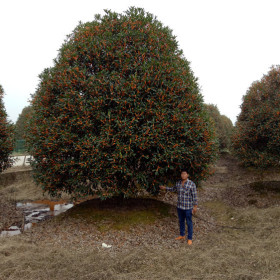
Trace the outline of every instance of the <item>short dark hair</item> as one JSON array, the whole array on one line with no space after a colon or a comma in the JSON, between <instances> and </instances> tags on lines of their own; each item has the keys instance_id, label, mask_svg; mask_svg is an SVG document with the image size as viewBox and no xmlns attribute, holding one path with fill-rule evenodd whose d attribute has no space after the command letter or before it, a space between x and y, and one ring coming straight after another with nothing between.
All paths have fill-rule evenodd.
<instances>
[{"instance_id":1,"label":"short dark hair","mask_svg":"<svg viewBox=\"0 0 280 280\"><path fill-rule=\"evenodd\" d=\"M182 168L181 170L181 174L183 172L185 172L189 174L188 170L186 168Z\"/></svg>"}]
</instances>

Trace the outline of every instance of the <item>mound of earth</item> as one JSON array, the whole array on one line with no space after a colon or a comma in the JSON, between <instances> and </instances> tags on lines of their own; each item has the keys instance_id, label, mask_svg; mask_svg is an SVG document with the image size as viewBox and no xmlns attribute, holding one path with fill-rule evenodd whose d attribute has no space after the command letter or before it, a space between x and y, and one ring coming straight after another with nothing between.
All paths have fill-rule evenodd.
<instances>
[{"instance_id":1,"label":"mound of earth","mask_svg":"<svg viewBox=\"0 0 280 280\"><path fill-rule=\"evenodd\" d=\"M253 205L259 208L265 208L273 206L280 206L280 181L261 181L259 182L255 182L236 187L225 188L222 192L222 197L224 201L228 204L234 207L247 207Z\"/></svg>"}]
</instances>

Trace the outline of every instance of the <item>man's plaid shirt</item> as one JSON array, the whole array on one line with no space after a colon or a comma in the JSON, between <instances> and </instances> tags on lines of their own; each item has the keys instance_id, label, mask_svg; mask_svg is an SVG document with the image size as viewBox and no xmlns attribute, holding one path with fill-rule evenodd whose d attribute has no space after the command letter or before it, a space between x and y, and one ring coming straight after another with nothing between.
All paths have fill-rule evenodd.
<instances>
[{"instance_id":1,"label":"man's plaid shirt","mask_svg":"<svg viewBox=\"0 0 280 280\"><path fill-rule=\"evenodd\" d=\"M175 186L171 187L166 187L167 192L168 191L177 192L178 194L178 198L177 207L181 209L187 210L192 209L194 205L197 205L197 193L196 186L194 182L188 179L184 184L182 187L182 181L178 181Z\"/></svg>"}]
</instances>

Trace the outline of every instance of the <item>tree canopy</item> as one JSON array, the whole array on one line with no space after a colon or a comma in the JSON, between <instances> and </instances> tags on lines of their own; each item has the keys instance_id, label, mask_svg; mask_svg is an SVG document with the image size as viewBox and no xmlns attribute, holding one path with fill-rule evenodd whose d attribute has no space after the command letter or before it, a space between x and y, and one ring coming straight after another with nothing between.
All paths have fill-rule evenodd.
<instances>
[{"instance_id":1,"label":"tree canopy","mask_svg":"<svg viewBox=\"0 0 280 280\"><path fill-rule=\"evenodd\" d=\"M32 106L28 106L24 108L23 109L16 122L15 127L15 140L21 140L25 138L26 131L26 127L28 122L28 116L29 118L32 112Z\"/></svg>"},{"instance_id":2,"label":"tree canopy","mask_svg":"<svg viewBox=\"0 0 280 280\"><path fill-rule=\"evenodd\" d=\"M94 21L79 24L62 46L53 67L44 70L40 77L40 83L32 101L34 111L30 120L28 136L29 148L34 158L34 174L37 182L52 195L58 195L62 192L68 192L75 196L90 194L96 194L102 197L110 197L114 195L132 196L144 189L151 193L157 192L159 182L166 182L179 174L180 167L188 168L192 179L197 182L207 177L209 164L215 159L216 151L213 130L203 103L197 80L190 67L190 63L185 59L171 30L160 22L151 14L141 9L132 7L122 15L107 10L104 16L96 15Z\"/></svg>"},{"instance_id":3,"label":"tree canopy","mask_svg":"<svg viewBox=\"0 0 280 280\"><path fill-rule=\"evenodd\" d=\"M236 128L233 138L233 145L237 156L245 166L267 167L270 166L280 166L280 66L273 66L267 74L263 76L261 80L253 82L246 94L243 98L243 102L241 108L241 112L237 119Z\"/></svg>"},{"instance_id":4,"label":"tree canopy","mask_svg":"<svg viewBox=\"0 0 280 280\"><path fill-rule=\"evenodd\" d=\"M231 139L233 131L233 125L231 120L226 116L221 114L217 106L213 104L205 104L205 105L212 120L214 124L217 139L218 143L219 152L223 152L227 151L228 152L231 148Z\"/></svg>"},{"instance_id":5,"label":"tree canopy","mask_svg":"<svg viewBox=\"0 0 280 280\"><path fill-rule=\"evenodd\" d=\"M4 93L3 87L0 84L0 173L6 169L11 166L12 162L11 158L9 157L13 150L14 145L13 138L13 128L12 124L8 121L6 112L3 101Z\"/></svg>"}]
</instances>

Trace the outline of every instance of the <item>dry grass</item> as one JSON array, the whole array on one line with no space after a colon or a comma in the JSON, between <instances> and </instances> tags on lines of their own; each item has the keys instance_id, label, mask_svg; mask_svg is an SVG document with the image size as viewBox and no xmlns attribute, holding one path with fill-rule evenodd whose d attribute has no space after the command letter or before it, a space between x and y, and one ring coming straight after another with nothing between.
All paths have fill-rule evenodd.
<instances>
[{"instance_id":1,"label":"dry grass","mask_svg":"<svg viewBox=\"0 0 280 280\"><path fill-rule=\"evenodd\" d=\"M14 167L4 172L4 174L1 174L0 181L1 182L0 187L0 196L4 196L9 200L11 200L15 202L20 201L28 201L41 200L46 199L55 200L54 198L50 197L47 193L43 193L42 189L36 185L33 179L30 167ZM64 194L61 199L70 199L70 195Z\"/></svg>"},{"instance_id":2,"label":"dry grass","mask_svg":"<svg viewBox=\"0 0 280 280\"><path fill-rule=\"evenodd\" d=\"M44 244L38 240L34 242L23 236L0 240L0 255L2 260L0 264L0 279L59 279L63 280L80 279L212 279L279 279L280 275L279 266L279 253L280 249L279 228L270 229L272 220L279 218L280 214L279 208L266 209L249 209L239 214L241 218L248 220L248 226L252 226L255 230L245 231L239 231L228 229L218 230L193 245L193 247L188 247L184 244L178 249L160 247L156 250L142 245L129 251L115 253L96 247L85 248L81 250L68 247L56 247Z\"/></svg>"},{"instance_id":3,"label":"dry grass","mask_svg":"<svg viewBox=\"0 0 280 280\"><path fill-rule=\"evenodd\" d=\"M280 241L279 237L280 227L280 202L269 205L260 203L264 207L257 207L248 203L250 197L240 205L231 201L239 198L238 193L234 193L235 186L240 186L253 181L259 181L259 175L250 170L246 177L246 170L235 169L231 161L231 166L227 165L229 173L222 173L210 179L200 191L200 209L198 215L216 225L213 231L208 231L203 234L197 228L195 234L196 240L191 248L184 243L179 243L175 246L168 246L163 242L153 246L146 243L128 246L124 250L102 249L100 243L90 243L89 231L83 231L83 226L89 224L86 207L81 211L75 212L73 207L71 215L45 222L36 229L33 234L27 232L19 236L0 239L0 279L6 280L21 279L37 280L54 279L66 280L77 279L142 279L173 279L214 280L218 279L239 280L276 280L280 279ZM170 221L177 218L173 216L164 218L146 215L155 228L163 220L167 233L164 238L168 244L173 243L173 237L168 230L171 226ZM70 242L55 243L56 236L62 236L69 228L68 234L75 235L78 241L74 245ZM266 173L265 180L279 180L279 173ZM49 235L49 239L40 238L40 229L44 228ZM107 215L108 220L113 216L112 212L104 211L101 216ZM256 198L260 201L269 199L270 193L263 198L261 194ZM230 186L232 196L224 198ZM92 236L101 233L91 228ZM82 215L81 219L72 217L75 213ZM130 215L125 220L134 220L136 216ZM70 220L75 220L75 226L71 228ZM197 227L200 226L199 219L194 219ZM48 226L55 224L61 226L54 228ZM118 228L114 228L114 233L118 234ZM132 222L132 228L138 227ZM26 194L32 194L31 189ZM155 234L149 236L157 238ZM25 196L23 190L21 197Z\"/></svg>"}]
</instances>

